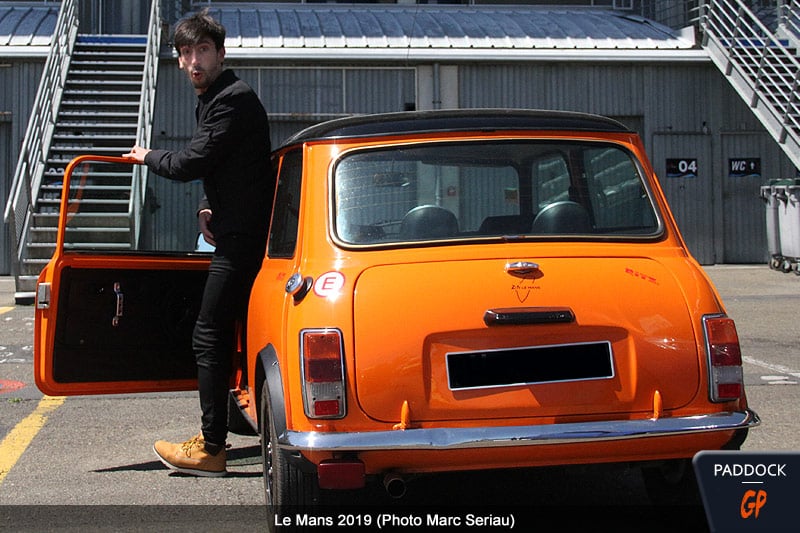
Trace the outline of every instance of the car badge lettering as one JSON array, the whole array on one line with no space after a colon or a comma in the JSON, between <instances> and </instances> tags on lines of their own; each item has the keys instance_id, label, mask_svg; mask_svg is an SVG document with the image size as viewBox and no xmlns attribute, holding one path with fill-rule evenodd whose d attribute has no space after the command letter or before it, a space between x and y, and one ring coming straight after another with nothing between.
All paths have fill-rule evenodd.
<instances>
[{"instance_id":1,"label":"car badge lettering","mask_svg":"<svg viewBox=\"0 0 800 533\"><path fill-rule=\"evenodd\" d=\"M505 270L508 274L521 279L512 283L511 288L520 303L524 303L528 298L532 290L537 290L540 288L535 285L535 280L544 276L537 263L523 261L508 263L505 266Z\"/></svg>"},{"instance_id":2,"label":"car badge lettering","mask_svg":"<svg viewBox=\"0 0 800 533\"><path fill-rule=\"evenodd\" d=\"M316 281L313 288L315 294L320 297L326 298L338 294L344 286L345 278L343 274L339 272L332 271L321 275Z\"/></svg>"}]
</instances>

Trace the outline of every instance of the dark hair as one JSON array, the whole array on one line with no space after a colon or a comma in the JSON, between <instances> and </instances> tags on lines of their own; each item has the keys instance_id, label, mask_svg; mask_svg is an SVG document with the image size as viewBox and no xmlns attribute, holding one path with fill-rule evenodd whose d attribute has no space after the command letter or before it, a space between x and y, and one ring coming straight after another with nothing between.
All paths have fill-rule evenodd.
<instances>
[{"instance_id":1,"label":"dark hair","mask_svg":"<svg viewBox=\"0 0 800 533\"><path fill-rule=\"evenodd\" d=\"M224 26L209 15L206 8L192 15L179 21L176 25L174 30L173 39L174 47L179 54L182 46L192 45L196 44L205 38L210 38L214 43L217 50L220 50L224 45L226 31Z\"/></svg>"}]
</instances>

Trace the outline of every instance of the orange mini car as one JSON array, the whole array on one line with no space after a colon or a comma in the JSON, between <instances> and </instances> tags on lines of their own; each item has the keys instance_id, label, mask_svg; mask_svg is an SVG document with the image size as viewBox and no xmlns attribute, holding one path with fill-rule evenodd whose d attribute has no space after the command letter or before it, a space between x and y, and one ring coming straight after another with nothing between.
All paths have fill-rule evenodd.
<instances>
[{"instance_id":1,"label":"orange mini car","mask_svg":"<svg viewBox=\"0 0 800 533\"><path fill-rule=\"evenodd\" d=\"M747 407L737 332L712 284L686 248L637 134L611 119L586 114L506 110L455 110L351 117L316 125L287 140L273 155L279 177L266 257L254 286L239 353L232 389L231 430L261 433L267 498L270 506L314 504L320 489L362 488L368 476L384 476L388 490L400 495L404 476L417 473L611 462L642 462L652 488L680 479L688 460L701 449L737 449L759 417ZM202 253L117 252L81 245L71 228L92 207L76 191L95 174L126 160L85 156L72 161L65 179L58 249L40 277L36 315L35 371L37 384L44 393L64 395L192 389L195 372L190 336L209 259Z\"/></svg>"}]
</instances>

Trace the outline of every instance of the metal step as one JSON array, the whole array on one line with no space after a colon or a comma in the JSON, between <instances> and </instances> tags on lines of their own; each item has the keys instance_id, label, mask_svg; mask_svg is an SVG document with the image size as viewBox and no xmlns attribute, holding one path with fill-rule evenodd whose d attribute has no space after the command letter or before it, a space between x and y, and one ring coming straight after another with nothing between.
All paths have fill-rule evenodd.
<instances>
[{"instance_id":1,"label":"metal step","mask_svg":"<svg viewBox=\"0 0 800 533\"><path fill-rule=\"evenodd\" d=\"M92 112L80 110L66 110L59 113L59 117L74 120L88 120L95 119L99 121L98 124L102 124L107 123L104 121L121 121L124 119L138 119L138 114L134 112L110 111L92 111Z\"/></svg>"},{"instance_id":2,"label":"metal step","mask_svg":"<svg viewBox=\"0 0 800 533\"><path fill-rule=\"evenodd\" d=\"M135 91L141 91L142 82L141 73L108 73L98 74L88 72L84 75L71 76L65 83L65 88L71 90L78 90L85 89L96 90L113 89Z\"/></svg>"},{"instance_id":3,"label":"metal step","mask_svg":"<svg viewBox=\"0 0 800 533\"><path fill-rule=\"evenodd\" d=\"M91 193L96 191L103 192L130 192L130 184L124 185L92 185L78 186L71 183L70 191L80 191L84 193ZM41 188L42 191L49 192L61 193L63 188L59 185L43 185ZM94 174L90 178L95 179Z\"/></svg>"},{"instance_id":4,"label":"metal step","mask_svg":"<svg viewBox=\"0 0 800 533\"><path fill-rule=\"evenodd\" d=\"M65 240L68 242L124 242L129 243L130 237L130 228L108 228L102 227L90 228L82 227L74 228L68 227L65 231ZM57 228L35 228L30 232L31 244L36 243L46 244L55 247Z\"/></svg>"},{"instance_id":5,"label":"metal step","mask_svg":"<svg viewBox=\"0 0 800 533\"><path fill-rule=\"evenodd\" d=\"M40 272L45 265L49 262L50 257L46 258L27 258L22 260L21 264L23 271L27 274L35 272Z\"/></svg>"},{"instance_id":6,"label":"metal step","mask_svg":"<svg viewBox=\"0 0 800 533\"><path fill-rule=\"evenodd\" d=\"M129 228L129 222L127 214L115 213L79 213L73 216L73 222L70 227L93 228L106 228L110 227ZM37 223L35 227L40 228L53 228L57 227L59 216L59 212L54 213L36 213L33 216ZM78 220L74 221L77 216Z\"/></svg>"},{"instance_id":7,"label":"metal step","mask_svg":"<svg viewBox=\"0 0 800 533\"><path fill-rule=\"evenodd\" d=\"M117 145L124 144L129 147L135 140L135 134L97 134L87 133L78 134L74 133L54 133L53 140L57 142L57 146L81 146L87 143L94 145Z\"/></svg>"},{"instance_id":8,"label":"metal step","mask_svg":"<svg viewBox=\"0 0 800 533\"><path fill-rule=\"evenodd\" d=\"M125 183L124 179L127 179L129 184L132 177L131 173L128 171L113 172L115 171L101 171L93 170L85 176L92 178L96 183L108 181L110 185L115 185L121 183ZM61 180L63 177L63 173L61 174L51 170L51 172L46 172L44 178L43 185L51 185L55 179L59 182L59 188L61 185ZM70 184L72 188L78 187L74 182Z\"/></svg>"},{"instance_id":9,"label":"metal step","mask_svg":"<svg viewBox=\"0 0 800 533\"><path fill-rule=\"evenodd\" d=\"M105 34L101 35L91 34L79 34L75 43L85 46L119 47L130 46L145 46L147 41L147 36L142 34Z\"/></svg>"},{"instance_id":10,"label":"metal step","mask_svg":"<svg viewBox=\"0 0 800 533\"><path fill-rule=\"evenodd\" d=\"M94 206L102 206L115 207L120 206L127 207L129 203L129 199L111 198L87 198L83 197L79 199L71 199L69 202L70 205L79 206L82 208ZM60 205L60 199L40 198L39 200L39 204L53 204Z\"/></svg>"},{"instance_id":11,"label":"metal step","mask_svg":"<svg viewBox=\"0 0 800 533\"><path fill-rule=\"evenodd\" d=\"M142 75L142 65L138 65L127 62L95 62L76 65L76 69L70 73L68 80L76 78L80 79L88 77L96 78L100 77L112 79L119 78L141 79Z\"/></svg>"},{"instance_id":12,"label":"metal step","mask_svg":"<svg viewBox=\"0 0 800 533\"><path fill-rule=\"evenodd\" d=\"M64 146L58 146L51 148L51 159L48 159L48 164L59 168L65 168L71 160L78 156L87 154L109 156L120 156L128 152L130 147L133 146L133 141L125 146L72 146L68 147Z\"/></svg>"},{"instance_id":13,"label":"metal step","mask_svg":"<svg viewBox=\"0 0 800 533\"><path fill-rule=\"evenodd\" d=\"M102 122L62 122L57 125L53 134L72 135L127 135L135 137L137 124L129 122L120 122L109 119Z\"/></svg>"},{"instance_id":14,"label":"metal step","mask_svg":"<svg viewBox=\"0 0 800 533\"><path fill-rule=\"evenodd\" d=\"M80 109L101 108L103 111L108 112L113 109L138 109L139 100L133 101L118 101L72 100L62 100L61 106L76 107Z\"/></svg>"}]
</instances>

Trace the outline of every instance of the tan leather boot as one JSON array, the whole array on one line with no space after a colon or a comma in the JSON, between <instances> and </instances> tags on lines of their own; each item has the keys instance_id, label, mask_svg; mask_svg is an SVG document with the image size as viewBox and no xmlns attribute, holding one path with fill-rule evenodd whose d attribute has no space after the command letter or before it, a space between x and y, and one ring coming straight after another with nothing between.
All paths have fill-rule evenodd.
<instances>
[{"instance_id":1,"label":"tan leather boot","mask_svg":"<svg viewBox=\"0 0 800 533\"><path fill-rule=\"evenodd\" d=\"M202 433L182 443L172 443L165 441L157 441L153 447L154 451L163 464L172 470L191 475L207 477L220 477L226 475L226 453L224 445L215 456L206 450L205 442Z\"/></svg>"}]
</instances>

